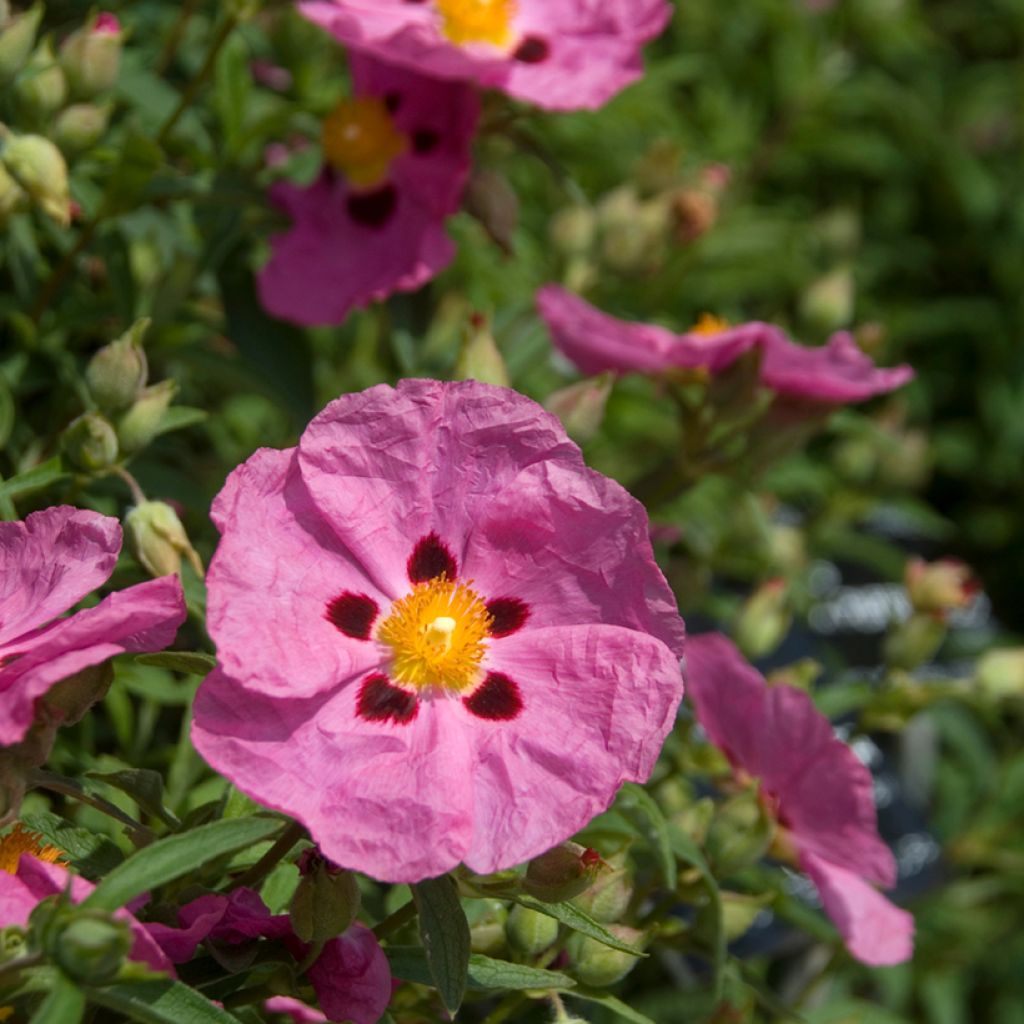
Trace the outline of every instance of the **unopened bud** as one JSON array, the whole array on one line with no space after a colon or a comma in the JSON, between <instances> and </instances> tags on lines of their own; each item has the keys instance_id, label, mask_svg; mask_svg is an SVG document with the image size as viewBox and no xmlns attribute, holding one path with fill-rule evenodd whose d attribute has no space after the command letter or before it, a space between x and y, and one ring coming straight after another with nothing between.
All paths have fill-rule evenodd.
<instances>
[{"instance_id":1,"label":"unopened bud","mask_svg":"<svg viewBox=\"0 0 1024 1024\"><path fill-rule=\"evenodd\" d=\"M46 40L38 46L18 76L13 89L18 108L23 116L37 123L44 123L54 113L62 107L67 98L68 87L64 73L57 61L50 42Z\"/></svg>"},{"instance_id":2,"label":"unopened bud","mask_svg":"<svg viewBox=\"0 0 1024 1024\"><path fill-rule=\"evenodd\" d=\"M549 232L552 243L564 255L572 257L585 255L593 246L596 234L596 219L593 210L589 206L577 205L564 208L555 214L550 224Z\"/></svg>"},{"instance_id":3,"label":"unopened bud","mask_svg":"<svg viewBox=\"0 0 1024 1024\"><path fill-rule=\"evenodd\" d=\"M526 957L535 957L553 945L557 938L559 926L557 920L547 915L516 904L509 913L506 931L509 944L515 951Z\"/></svg>"},{"instance_id":4,"label":"unopened bud","mask_svg":"<svg viewBox=\"0 0 1024 1024\"><path fill-rule=\"evenodd\" d=\"M158 434L164 417L177 391L177 384L170 379L144 389L134 403L119 419L117 425L117 435L123 451L132 455L147 446Z\"/></svg>"},{"instance_id":5,"label":"unopened bud","mask_svg":"<svg viewBox=\"0 0 1024 1024\"><path fill-rule=\"evenodd\" d=\"M132 405L146 383L148 371L147 361L142 344L143 338L150 324L150 319L139 319L123 335L98 350L91 359L86 369L86 382L92 397L104 411L118 412Z\"/></svg>"},{"instance_id":6,"label":"unopened bud","mask_svg":"<svg viewBox=\"0 0 1024 1024\"><path fill-rule=\"evenodd\" d=\"M0 86L6 86L22 68L32 51L40 21L43 14L43 3L36 3L29 10L11 17L7 16L0 18Z\"/></svg>"},{"instance_id":7,"label":"unopened bud","mask_svg":"<svg viewBox=\"0 0 1024 1024\"><path fill-rule=\"evenodd\" d=\"M109 117L109 108L87 103L80 103L69 106L59 114L55 122L53 131L55 139L63 152L73 156L88 150L102 138L107 129Z\"/></svg>"},{"instance_id":8,"label":"unopened bud","mask_svg":"<svg viewBox=\"0 0 1024 1024\"><path fill-rule=\"evenodd\" d=\"M95 984L104 984L115 977L131 949L133 940L128 923L101 914L77 911L75 916L59 931L52 943L51 953L55 962L73 980Z\"/></svg>"},{"instance_id":9,"label":"unopened bud","mask_svg":"<svg viewBox=\"0 0 1024 1024\"><path fill-rule=\"evenodd\" d=\"M770 686L786 685L809 692L817 679L822 675L823 665L817 660L807 657L768 673L767 680Z\"/></svg>"},{"instance_id":10,"label":"unopened bud","mask_svg":"<svg viewBox=\"0 0 1024 1024\"><path fill-rule=\"evenodd\" d=\"M485 955L494 956L504 949L506 942L506 928L508 917L508 911L504 903L496 899L473 899L467 908L467 916L470 926L471 952Z\"/></svg>"},{"instance_id":11,"label":"unopened bud","mask_svg":"<svg viewBox=\"0 0 1024 1024\"><path fill-rule=\"evenodd\" d=\"M757 862L771 845L775 830L775 824L766 811L757 794L751 790L746 790L734 796L721 805L711 823L708 834L707 849L718 877L726 877L736 871Z\"/></svg>"},{"instance_id":12,"label":"unopened bud","mask_svg":"<svg viewBox=\"0 0 1024 1024\"><path fill-rule=\"evenodd\" d=\"M360 907L360 892L354 876L351 872L333 866L315 850L307 850L299 861L301 877L292 899L289 914L293 930L301 941L309 943L322 943L342 934L354 921Z\"/></svg>"},{"instance_id":13,"label":"unopened bud","mask_svg":"<svg viewBox=\"0 0 1024 1024\"><path fill-rule=\"evenodd\" d=\"M580 982L591 987L605 987L616 983L626 976L639 962L639 957L607 946L597 940L574 932L567 945L567 952L573 963L575 975ZM644 939L643 932L626 926L613 924L607 928L617 939L635 946Z\"/></svg>"},{"instance_id":14,"label":"unopened bud","mask_svg":"<svg viewBox=\"0 0 1024 1024\"><path fill-rule=\"evenodd\" d=\"M967 565L957 559L945 558L929 563L919 558L911 560L906 567L905 583L909 599L915 611L926 613L945 613L951 610L968 606L978 594L980 586Z\"/></svg>"},{"instance_id":15,"label":"unopened bud","mask_svg":"<svg viewBox=\"0 0 1024 1024\"><path fill-rule=\"evenodd\" d=\"M761 585L743 604L735 621L734 632L736 643L748 658L755 659L770 653L780 644L788 632L792 621L792 614L788 606L788 589L784 579L776 578Z\"/></svg>"},{"instance_id":16,"label":"unopened bud","mask_svg":"<svg viewBox=\"0 0 1024 1024\"><path fill-rule=\"evenodd\" d=\"M506 253L512 253L515 232L519 221L519 201L517 195L503 174L492 169L480 168L471 174L464 193L463 204L466 210L481 223L490 238Z\"/></svg>"},{"instance_id":17,"label":"unopened bud","mask_svg":"<svg viewBox=\"0 0 1024 1024\"><path fill-rule=\"evenodd\" d=\"M565 842L530 861L523 879L523 887L526 892L538 899L548 902L559 902L570 899L584 892L593 882L603 862L597 852L572 842Z\"/></svg>"},{"instance_id":18,"label":"unopened bud","mask_svg":"<svg viewBox=\"0 0 1024 1024\"><path fill-rule=\"evenodd\" d=\"M713 228L719 217L719 202L714 193L703 189L681 189L672 198L671 210L675 237L682 244L691 244L700 238Z\"/></svg>"},{"instance_id":19,"label":"unopened bud","mask_svg":"<svg viewBox=\"0 0 1024 1024\"><path fill-rule=\"evenodd\" d=\"M940 613L915 613L904 621L895 625L886 637L884 644L884 658L889 666L909 671L930 660L938 650L946 636L947 628L944 616Z\"/></svg>"},{"instance_id":20,"label":"unopened bud","mask_svg":"<svg viewBox=\"0 0 1024 1024\"><path fill-rule=\"evenodd\" d=\"M113 679L113 667L108 661L98 665L88 667L63 680L49 690L40 700L51 714L55 721L62 725L73 725L80 721L91 707L105 696Z\"/></svg>"},{"instance_id":21,"label":"unopened bud","mask_svg":"<svg viewBox=\"0 0 1024 1024\"><path fill-rule=\"evenodd\" d=\"M600 864L594 881L588 889L574 898L573 903L596 920L603 922L617 922L626 914L635 889L624 856L618 855Z\"/></svg>"},{"instance_id":22,"label":"unopened bud","mask_svg":"<svg viewBox=\"0 0 1024 1024\"><path fill-rule=\"evenodd\" d=\"M7 171L2 162L0 162L0 228L2 228L10 215L26 207L28 202L28 195Z\"/></svg>"},{"instance_id":23,"label":"unopened bud","mask_svg":"<svg viewBox=\"0 0 1024 1024\"><path fill-rule=\"evenodd\" d=\"M19 135L8 134L5 138L0 138L0 158L8 173L28 195L31 201L40 207L42 211L65 227L70 221L70 202L67 166L58 148L46 138L33 134Z\"/></svg>"},{"instance_id":24,"label":"unopened bud","mask_svg":"<svg viewBox=\"0 0 1024 1024\"><path fill-rule=\"evenodd\" d=\"M119 452L117 436L111 424L103 417L96 413L85 413L73 421L64 432L62 439L63 448L69 460L77 467L88 472L93 472L108 468L117 460Z\"/></svg>"},{"instance_id":25,"label":"unopened bud","mask_svg":"<svg viewBox=\"0 0 1024 1024\"><path fill-rule=\"evenodd\" d=\"M842 266L819 278L808 287L801 300L801 310L803 318L814 328L821 331L831 331L848 326L853 316L855 291L853 274L850 267Z\"/></svg>"},{"instance_id":26,"label":"unopened bud","mask_svg":"<svg viewBox=\"0 0 1024 1024\"><path fill-rule=\"evenodd\" d=\"M603 422L608 399L611 393L614 377L610 372L599 376L586 379L552 393L544 403L546 409L556 415L562 422L569 435L579 443L584 443L595 436Z\"/></svg>"},{"instance_id":27,"label":"unopened bud","mask_svg":"<svg viewBox=\"0 0 1024 1024\"><path fill-rule=\"evenodd\" d=\"M89 21L86 25L72 33L61 46L61 61L73 93L76 97L90 99L113 88L118 78L123 37L123 32L116 16L109 13L100 13Z\"/></svg>"},{"instance_id":28,"label":"unopened bud","mask_svg":"<svg viewBox=\"0 0 1024 1024\"><path fill-rule=\"evenodd\" d=\"M977 685L987 695L996 699L1024 696L1024 647L992 650L984 654L978 661L975 677Z\"/></svg>"},{"instance_id":29,"label":"unopened bud","mask_svg":"<svg viewBox=\"0 0 1024 1024\"><path fill-rule=\"evenodd\" d=\"M203 566L198 554L192 546L183 525L174 509L163 501L145 501L129 510L124 521L125 535L129 548L137 559L152 576L157 577L179 573L183 557L199 576L203 576Z\"/></svg>"},{"instance_id":30,"label":"unopened bud","mask_svg":"<svg viewBox=\"0 0 1024 1024\"><path fill-rule=\"evenodd\" d=\"M498 386L508 387L510 383L508 372L504 361L485 318L474 315L464 332L461 350L456 364L454 376L457 380L471 379Z\"/></svg>"}]
</instances>

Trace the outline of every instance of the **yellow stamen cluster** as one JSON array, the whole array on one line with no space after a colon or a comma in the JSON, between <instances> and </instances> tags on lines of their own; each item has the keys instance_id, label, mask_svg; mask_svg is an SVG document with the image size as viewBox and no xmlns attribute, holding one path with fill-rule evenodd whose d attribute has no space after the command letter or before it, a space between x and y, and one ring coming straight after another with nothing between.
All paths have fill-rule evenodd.
<instances>
[{"instance_id":1,"label":"yellow stamen cluster","mask_svg":"<svg viewBox=\"0 0 1024 1024\"><path fill-rule=\"evenodd\" d=\"M46 863L65 864L62 851L55 847L44 843L41 836L26 829L19 822L5 835L0 838L0 871L13 874L17 871L18 863L22 854L28 854Z\"/></svg>"},{"instance_id":2,"label":"yellow stamen cluster","mask_svg":"<svg viewBox=\"0 0 1024 1024\"><path fill-rule=\"evenodd\" d=\"M457 45L483 43L502 48L509 46L513 39L512 20L516 12L515 0L437 0L437 8L443 20L442 31L449 40Z\"/></svg>"},{"instance_id":3,"label":"yellow stamen cluster","mask_svg":"<svg viewBox=\"0 0 1024 1024\"><path fill-rule=\"evenodd\" d=\"M730 325L728 321L706 312L701 314L696 324L691 327L688 333L709 337L719 334L729 329Z\"/></svg>"},{"instance_id":4,"label":"yellow stamen cluster","mask_svg":"<svg viewBox=\"0 0 1024 1024\"><path fill-rule=\"evenodd\" d=\"M391 162L407 150L408 140L396 127L384 100L378 97L357 97L343 100L324 120L322 128L322 142L325 160L345 177L352 186L358 188L371 188L387 180Z\"/></svg>"},{"instance_id":5,"label":"yellow stamen cluster","mask_svg":"<svg viewBox=\"0 0 1024 1024\"><path fill-rule=\"evenodd\" d=\"M484 603L469 586L450 581L443 575L428 582L416 584L409 594L394 604L388 617L380 627L377 638L391 649L392 657L389 674L394 682L421 689L433 687L461 692L472 686L477 680L485 648L484 643L493 620Z\"/></svg>"}]
</instances>

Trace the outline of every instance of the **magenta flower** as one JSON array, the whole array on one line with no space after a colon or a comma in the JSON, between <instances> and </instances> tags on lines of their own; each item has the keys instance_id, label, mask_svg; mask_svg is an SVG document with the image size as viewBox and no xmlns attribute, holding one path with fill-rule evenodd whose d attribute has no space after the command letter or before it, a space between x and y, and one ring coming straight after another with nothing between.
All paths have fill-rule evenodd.
<instances>
[{"instance_id":1,"label":"magenta flower","mask_svg":"<svg viewBox=\"0 0 1024 1024\"><path fill-rule=\"evenodd\" d=\"M679 335L656 325L624 322L599 311L578 296L556 285L547 285L537 293L537 306L551 333L555 346L587 375L606 371L656 373L670 370L704 368L713 375L725 370L749 349L761 350L760 383L778 395L827 404L855 402L895 390L914 378L913 369L907 365L879 369L846 332L834 335L825 347L811 348L791 342L779 328L763 322L752 322L732 328L709 316L688 332Z\"/></svg>"},{"instance_id":2,"label":"magenta flower","mask_svg":"<svg viewBox=\"0 0 1024 1024\"><path fill-rule=\"evenodd\" d=\"M350 47L443 79L470 80L548 109L571 110L599 107L642 74L641 47L661 32L671 17L671 5L664 0L472 0L307 0L299 4L300 12Z\"/></svg>"},{"instance_id":3,"label":"magenta flower","mask_svg":"<svg viewBox=\"0 0 1024 1024\"><path fill-rule=\"evenodd\" d=\"M888 888L896 882L896 861L877 833L871 775L847 746L836 738L829 723L806 693L785 684L770 687L727 638L718 633L689 638L686 657L687 686L698 719L714 744L722 750L741 779L758 779L762 798L778 822L782 847L791 847L798 863L818 888L825 910L835 923L853 957L872 965L890 965L911 958L914 926L911 915L890 903L869 882Z\"/></svg>"},{"instance_id":4,"label":"magenta flower","mask_svg":"<svg viewBox=\"0 0 1024 1024\"><path fill-rule=\"evenodd\" d=\"M620 486L588 469L555 417L510 390L469 382L405 381L338 398L311 422L295 450L261 450L232 474L212 510L223 536L209 572L209 627L218 647L220 668L207 678L198 696L193 738L207 761L255 799L303 821L329 860L389 881L412 881L443 873L462 861L484 873L525 861L570 836L609 804L622 781L648 777L682 695L679 667L684 631L671 592L652 559L645 511Z\"/></svg>"},{"instance_id":5,"label":"magenta flower","mask_svg":"<svg viewBox=\"0 0 1024 1024\"><path fill-rule=\"evenodd\" d=\"M66 506L56 506L30 515L22 522L0 523L0 747L21 742L34 722L36 701L60 681L123 652L150 652L169 646L186 614L180 583L175 575L152 580L110 595L97 605L64 618L56 617L101 585L113 571L121 541L121 528L114 518Z\"/></svg>"},{"instance_id":6,"label":"magenta flower","mask_svg":"<svg viewBox=\"0 0 1024 1024\"><path fill-rule=\"evenodd\" d=\"M349 59L356 96L341 102L327 118L322 129L325 164L320 176L307 188L283 181L272 187L270 197L294 222L291 230L271 240L272 256L258 276L260 301L273 315L305 325L340 324L351 310L398 291L414 291L444 268L454 256L454 246L444 230L444 220L458 209L470 164L470 151L479 113L479 100L470 86L440 81L357 54Z\"/></svg>"}]
</instances>

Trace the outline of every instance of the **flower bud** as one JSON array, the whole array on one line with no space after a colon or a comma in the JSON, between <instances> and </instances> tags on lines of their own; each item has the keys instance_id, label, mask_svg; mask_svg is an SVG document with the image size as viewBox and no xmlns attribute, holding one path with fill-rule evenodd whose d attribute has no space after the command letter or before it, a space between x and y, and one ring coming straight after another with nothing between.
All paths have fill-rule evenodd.
<instances>
[{"instance_id":1,"label":"flower bud","mask_svg":"<svg viewBox=\"0 0 1024 1024\"><path fill-rule=\"evenodd\" d=\"M37 703L37 710L42 703L55 722L61 725L73 725L80 721L92 706L105 696L113 679L113 668L109 661L98 665L88 667L63 680L51 688Z\"/></svg>"},{"instance_id":2,"label":"flower bud","mask_svg":"<svg viewBox=\"0 0 1024 1024\"><path fill-rule=\"evenodd\" d=\"M583 443L595 436L603 421L614 378L610 372L586 379L552 393L544 403L546 409L556 415L562 422L570 436L579 443Z\"/></svg>"},{"instance_id":3,"label":"flower bud","mask_svg":"<svg viewBox=\"0 0 1024 1024\"><path fill-rule=\"evenodd\" d=\"M574 898L573 903L596 920L602 922L617 922L624 916L630 904L634 890L630 873L623 855L617 855L608 862L602 862L592 885L584 892Z\"/></svg>"},{"instance_id":4,"label":"flower bud","mask_svg":"<svg viewBox=\"0 0 1024 1024\"><path fill-rule=\"evenodd\" d=\"M682 244L692 244L713 228L719 217L719 202L715 195L707 190L690 188L680 190L672 197L671 210L675 238Z\"/></svg>"},{"instance_id":5,"label":"flower bud","mask_svg":"<svg viewBox=\"0 0 1024 1024\"><path fill-rule=\"evenodd\" d=\"M351 872L333 866L315 850L307 850L299 860L299 868L302 876L293 896L289 911L290 920L295 934L301 941L309 943L323 943L343 933L354 921L360 907L360 892L354 876Z\"/></svg>"},{"instance_id":6,"label":"flower bud","mask_svg":"<svg viewBox=\"0 0 1024 1024\"><path fill-rule=\"evenodd\" d=\"M968 606L979 592L980 586L967 565L957 559L945 558L929 564L921 559L913 559L907 565L905 573L905 584L910 601L916 612L944 614L951 610Z\"/></svg>"},{"instance_id":7,"label":"flower bud","mask_svg":"<svg viewBox=\"0 0 1024 1024\"><path fill-rule=\"evenodd\" d=\"M36 3L29 10L10 18L6 17L0 18L0 86L5 86L12 80L22 67L32 51L34 44L37 30L43 14L43 3Z\"/></svg>"},{"instance_id":8,"label":"flower bud","mask_svg":"<svg viewBox=\"0 0 1024 1024\"><path fill-rule=\"evenodd\" d=\"M565 842L530 861L523 879L523 888L527 893L544 902L559 902L573 898L586 890L594 880L603 862L597 852L572 842Z\"/></svg>"},{"instance_id":9,"label":"flower bud","mask_svg":"<svg viewBox=\"0 0 1024 1024\"><path fill-rule=\"evenodd\" d=\"M117 436L111 424L103 417L96 413L85 413L73 421L64 432L62 439L63 448L69 460L78 468L90 472L106 469L116 461L119 453Z\"/></svg>"},{"instance_id":10,"label":"flower bud","mask_svg":"<svg viewBox=\"0 0 1024 1024\"><path fill-rule=\"evenodd\" d=\"M129 454L134 454L148 445L158 435L161 422L177 391L177 384L170 379L144 389L136 401L119 419L117 425L117 435L123 451Z\"/></svg>"},{"instance_id":11,"label":"flower bud","mask_svg":"<svg viewBox=\"0 0 1024 1024\"><path fill-rule=\"evenodd\" d=\"M801 300L801 312L804 319L817 330L827 332L848 326L853 316L855 293L853 273L850 267L844 265L819 278L808 287Z\"/></svg>"},{"instance_id":12,"label":"flower bud","mask_svg":"<svg viewBox=\"0 0 1024 1024\"><path fill-rule=\"evenodd\" d=\"M774 822L767 813L756 792L748 789L734 796L722 804L710 825L707 841L708 852L717 876L724 877L759 860L771 844L775 828Z\"/></svg>"},{"instance_id":13,"label":"flower bud","mask_svg":"<svg viewBox=\"0 0 1024 1024\"><path fill-rule=\"evenodd\" d=\"M549 233L553 245L566 256L583 256L592 248L596 234L596 217L590 206L574 205L562 209L555 214L550 224Z\"/></svg>"},{"instance_id":14,"label":"flower bud","mask_svg":"<svg viewBox=\"0 0 1024 1024\"><path fill-rule=\"evenodd\" d=\"M61 46L61 61L73 93L76 97L90 99L113 88L118 78L123 35L118 19L112 14L103 12L92 18L86 25L72 33Z\"/></svg>"},{"instance_id":15,"label":"flower bud","mask_svg":"<svg viewBox=\"0 0 1024 1024\"><path fill-rule=\"evenodd\" d=\"M517 195L504 175L492 169L480 168L472 172L464 193L463 204L467 212L479 221L492 241L506 254L512 254L514 237L519 220L519 201Z\"/></svg>"},{"instance_id":16,"label":"flower bud","mask_svg":"<svg viewBox=\"0 0 1024 1024\"><path fill-rule=\"evenodd\" d=\"M152 576L157 577L180 573L182 557L189 563L198 576L203 576L203 566L198 554L192 546L183 525L174 509L163 501L145 501L134 507L127 514L124 521L125 535L129 548L134 556Z\"/></svg>"},{"instance_id":17,"label":"flower bud","mask_svg":"<svg viewBox=\"0 0 1024 1024\"><path fill-rule=\"evenodd\" d=\"M24 117L39 124L45 123L66 101L68 88L64 73L57 61L51 45L48 40L39 45L16 79L13 91L19 110Z\"/></svg>"},{"instance_id":18,"label":"flower bud","mask_svg":"<svg viewBox=\"0 0 1024 1024\"><path fill-rule=\"evenodd\" d=\"M98 350L91 359L86 369L86 382L91 396L102 409L111 412L118 412L132 405L146 383L148 372L147 360L142 345L142 340L150 324L150 319L137 320L123 335Z\"/></svg>"},{"instance_id":19,"label":"flower bud","mask_svg":"<svg viewBox=\"0 0 1024 1024\"><path fill-rule=\"evenodd\" d=\"M473 899L467 907L467 916L470 926L471 951L475 953L492 956L499 954L505 948L506 938L506 927L509 915L505 904L496 899Z\"/></svg>"},{"instance_id":20,"label":"flower bud","mask_svg":"<svg viewBox=\"0 0 1024 1024\"><path fill-rule=\"evenodd\" d=\"M638 963L639 957L607 946L597 940L574 932L567 944L567 951L572 961L577 979L585 985L600 988L614 984L626 976ZM643 937L643 932L626 926L613 924L607 928L616 938L636 946Z\"/></svg>"},{"instance_id":21,"label":"flower bud","mask_svg":"<svg viewBox=\"0 0 1024 1024\"><path fill-rule=\"evenodd\" d=\"M107 129L109 117L109 108L87 103L80 103L69 106L59 114L55 122L53 132L55 140L62 151L71 156L77 155L91 148L102 138Z\"/></svg>"},{"instance_id":22,"label":"flower bud","mask_svg":"<svg viewBox=\"0 0 1024 1024\"><path fill-rule=\"evenodd\" d=\"M2 162L0 162L0 229L2 229L8 217L12 214L24 208L28 202L28 195L6 170Z\"/></svg>"},{"instance_id":23,"label":"flower bud","mask_svg":"<svg viewBox=\"0 0 1024 1024\"><path fill-rule=\"evenodd\" d=\"M485 318L475 314L464 332L461 350L455 368L454 379L459 380L473 379L489 384L506 387L511 384L506 366Z\"/></svg>"},{"instance_id":24,"label":"flower bud","mask_svg":"<svg viewBox=\"0 0 1024 1024\"><path fill-rule=\"evenodd\" d=\"M1024 647L990 650L979 659L976 669L975 679L978 686L987 696L998 699L1024 696Z\"/></svg>"},{"instance_id":25,"label":"flower bud","mask_svg":"<svg viewBox=\"0 0 1024 1024\"><path fill-rule=\"evenodd\" d=\"M735 621L734 632L736 643L748 658L755 659L770 653L780 644L788 632L792 621L792 615L788 607L788 588L784 579L776 578L763 583L743 604Z\"/></svg>"},{"instance_id":26,"label":"flower bud","mask_svg":"<svg viewBox=\"0 0 1024 1024\"><path fill-rule=\"evenodd\" d=\"M50 952L58 966L73 980L95 984L103 984L112 980L117 974L131 949L133 941L129 925L98 912L69 912L70 921L59 930L52 941Z\"/></svg>"},{"instance_id":27,"label":"flower bud","mask_svg":"<svg viewBox=\"0 0 1024 1024\"><path fill-rule=\"evenodd\" d=\"M884 644L884 655L886 663L891 667L907 670L911 670L931 659L938 650L946 636L947 626L943 615L934 613L915 613L892 629L886 637Z\"/></svg>"},{"instance_id":28,"label":"flower bud","mask_svg":"<svg viewBox=\"0 0 1024 1024\"><path fill-rule=\"evenodd\" d=\"M63 226L67 226L70 221L70 202L67 167L63 157L55 145L43 136L29 134L21 135L8 134L5 138L0 136L0 159L9 174L43 212Z\"/></svg>"},{"instance_id":29,"label":"flower bud","mask_svg":"<svg viewBox=\"0 0 1024 1024\"><path fill-rule=\"evenodd\" d=\"M553 945L557 938L559 926L557 920L547 915L516 904L509 912L506 933L510 947L525 957L535 957Z\"/></svg>"}]
</instances>

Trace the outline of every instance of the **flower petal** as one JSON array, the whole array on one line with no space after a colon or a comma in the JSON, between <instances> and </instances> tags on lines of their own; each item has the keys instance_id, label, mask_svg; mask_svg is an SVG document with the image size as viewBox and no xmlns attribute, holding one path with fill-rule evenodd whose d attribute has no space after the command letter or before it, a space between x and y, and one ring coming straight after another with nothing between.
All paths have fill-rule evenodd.
<instances>
[{"instance_id":1,"label":"flower petal","mask_svg":"<svg viewBox=\"0 0 1024 1024\"><path fill-rule=\"evenodd\" d=\"M356 921L340 936L328 942L320 956L309 970L308 975L322 1008L330 1020L351 1021L355 1024L376 1024L386 1009L391 999L392 987L390 965L373 932Z\"/></svg>"}]
</instances>

